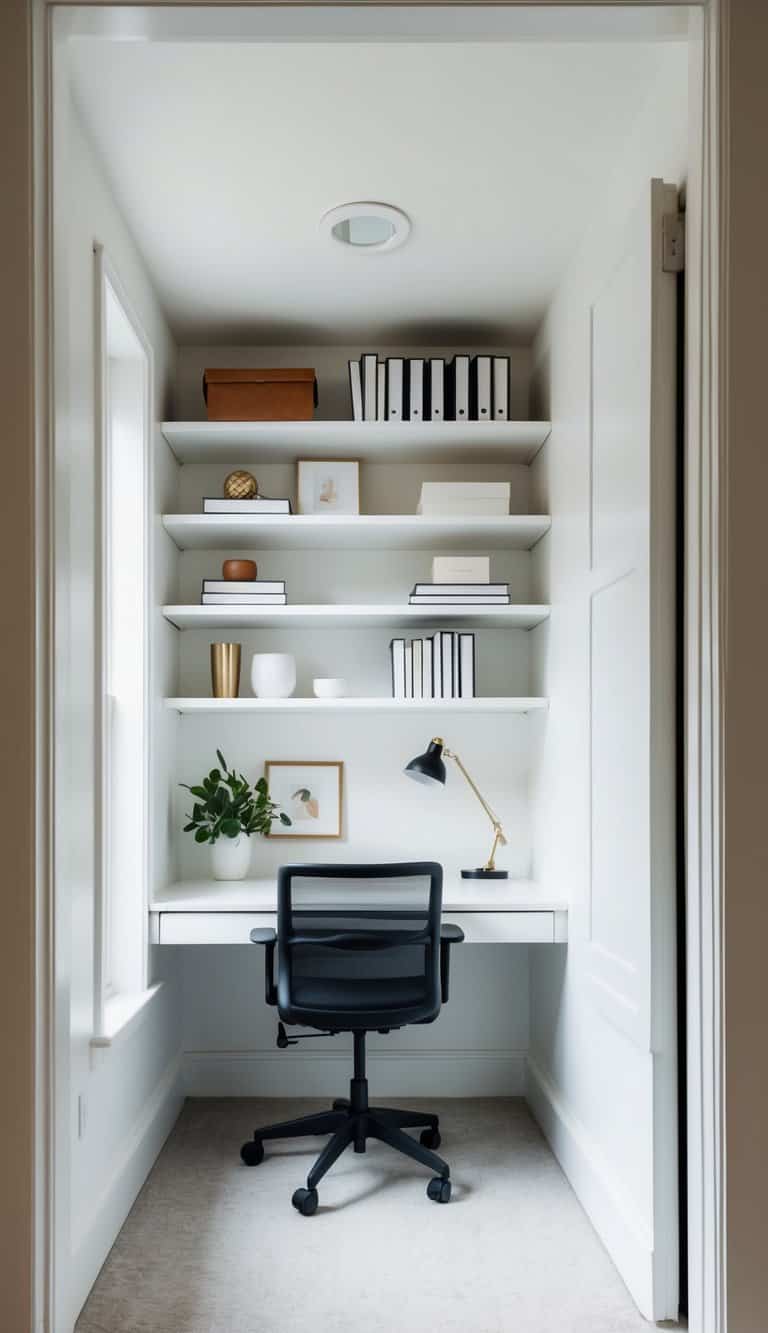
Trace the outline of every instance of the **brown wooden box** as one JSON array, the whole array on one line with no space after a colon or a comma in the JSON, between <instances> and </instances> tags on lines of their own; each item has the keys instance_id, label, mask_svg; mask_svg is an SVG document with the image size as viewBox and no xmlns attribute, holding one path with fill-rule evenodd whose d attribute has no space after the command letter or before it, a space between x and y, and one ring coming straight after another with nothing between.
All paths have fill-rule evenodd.
<instances>
[{"instance_id":1,"label":"brown wooden box","mask_svg":"<svg viewBox=\"0 0 768 1333\"><path fill-rule=\"evenodd\" d=\"M278 369L205 369L203 379L203 391L209 420L222 421L288 421L311 420L317 403L317 385L314 368L282 368Z\"/></svg>"}]
</instances>

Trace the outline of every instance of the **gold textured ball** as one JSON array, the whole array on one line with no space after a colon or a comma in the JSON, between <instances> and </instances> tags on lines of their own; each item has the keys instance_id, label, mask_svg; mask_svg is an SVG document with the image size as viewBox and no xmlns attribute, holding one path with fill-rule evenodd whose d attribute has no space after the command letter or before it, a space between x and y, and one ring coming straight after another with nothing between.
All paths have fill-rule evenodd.
<instances>
[{"instance_id":1,"label":"gold textured ball","mask_svg":"<svg viewBox=\"0 0 768 1333\"><path fill-rule=\"evenodd\" d=\"M249 499L258 496L258 483L255 477L245 470L236 470L229 474L225 479L223 488L225 497L229 499Z\"/></svg>"}]
</instances>

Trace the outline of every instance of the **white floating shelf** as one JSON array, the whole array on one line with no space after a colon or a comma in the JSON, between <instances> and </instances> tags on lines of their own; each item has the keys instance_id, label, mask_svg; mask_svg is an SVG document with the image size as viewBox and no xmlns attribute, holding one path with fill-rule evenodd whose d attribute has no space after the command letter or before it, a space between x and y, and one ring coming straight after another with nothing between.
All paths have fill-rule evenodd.
<instances>
[{"instance_id":1,"label":"white floating shelf","mask_svg":"<svg viewBox=\"0 0 768 1333\"><path fill-rule=\"evenodd\" d=\"M349 697L334 699L320 699L313 697L293 697L280 699L242 698L234 699L179 697L165 699L166 707L181 714L268 714L313 713L317 714L402 713L431 713L435 712L466 713L475 715L504 713L521 714L548 708L548 699L538 697L501 697L454 699L409 699Z\"/></svg>"},{"instance_id":2,"label":"white floating shelf","mask_svg":"<svg viewBox=\"0 0 768 1333\"><path fill-rule=\"evenodd\" d=\"M270 549L432 549L450 545L450 551L480 549L530 549L551 527L551 518L540 515L512 515L496 517L454 517L432 518L415 515L351 515L331 517L322 515L170 514L163 516L163 525L179 549L228 549L247 550Z\"/></svg>"},{"instance_id":3,"label":"white floating shelf","mask_svg":"<svg viewBox=\"0 0 768 1333\"><path fill-rule=\"evenodd\" d=\"M230 883L212 880L180 881L158 890L150 906L150 912L274 912L276 908L276 878L250 879ZM454 911L524 912L567 911L568 903L564 898L545 895L535 881L511 879L488 882L456 878L446 875L443 885L443 913ZM359 905L359 888L336 881L324 896L318 887L312 896L317 906L345 906L349 901ZM388 883L378 896L371 887L366 902L370 907L409 904L413 901L411 891L403 886Z\"/></svg>"},{"instance_id":4,"label":"white floating shelf","mask_svg":"<svg viewBox=\"0 0 768 1333\"><path fill-rule=\"evenodd\" d=\"M243 606L237 607L190 605L170 605L163 607L163 616L179 629L198 629L213 630L229 628L255 629L266 628L402 628L429 627L531 629L548 618L550 608L545 605L520 605L441 608L404 605L355 605L311 604L264 607Z\"/></svg>"},{"instance_id":5,"label":"white floating shelf","mask_svg":"<svg viewBox=\"0 0 768 1333\"><path fill-rule=\"evenodd\" d=\"M299 458L355 459L372 461L425 462L459 461L471 457L472 461L529 463L549 436L550 422L427 422L417 423L330 421L313 420L302 422L166 422L161 426L166 440L180 462L212 463L283 462Z\"/></svg>"}]
</instances>

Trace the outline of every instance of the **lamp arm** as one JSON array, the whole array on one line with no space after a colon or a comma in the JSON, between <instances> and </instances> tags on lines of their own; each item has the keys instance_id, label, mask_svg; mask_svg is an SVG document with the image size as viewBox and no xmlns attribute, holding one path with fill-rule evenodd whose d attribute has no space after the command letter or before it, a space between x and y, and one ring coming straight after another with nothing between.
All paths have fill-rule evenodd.
<instances>
[{"instance_id":1,"label":"lamp arm","mask_svg":"<svg viewBox=\"0 0 768 1333\"><path fill-rule=\"evenodd\" d=\"M493 868L495 854L498 844L507 845L507 840L500 821L481 793L459 757L456 753L444 747L443 752L447 757L452 759L459 769L492 823L495 835L494 842L488 864L488 868Z\"/></svg>"}]
</instances>

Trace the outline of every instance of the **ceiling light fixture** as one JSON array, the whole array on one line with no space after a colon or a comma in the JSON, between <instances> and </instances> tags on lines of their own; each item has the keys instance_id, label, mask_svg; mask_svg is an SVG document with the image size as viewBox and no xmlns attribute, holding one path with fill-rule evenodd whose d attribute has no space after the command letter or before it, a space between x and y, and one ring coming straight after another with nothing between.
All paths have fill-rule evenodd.
<instances>
[{"instance_id":1,"label":"ceiling light fixture","mask_svg":"<svg viewBox=\"0 0 768 1333\"><path fill-rule=\"evenodd\" d=\"M403 244L410 233L411 223L406 214L391 205L369 201L358 201L339 206L326 213L321 219L320 226L334 241L364 253L379 253L392 250Z\"/></svg>"}]
</instances>

